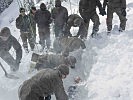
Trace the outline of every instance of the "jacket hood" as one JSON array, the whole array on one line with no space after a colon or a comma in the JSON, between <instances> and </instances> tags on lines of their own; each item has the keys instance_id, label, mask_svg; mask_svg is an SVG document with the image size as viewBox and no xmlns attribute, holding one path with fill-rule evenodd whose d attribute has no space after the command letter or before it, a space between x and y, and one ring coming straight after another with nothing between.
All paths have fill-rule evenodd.
<instances>
[{"instance_id":1,"label":"jacket hood","mask_svg":"<svg viewBox=\"0 0 133 100\"><path fill-rule=\"evenodd\" d=\"M69 73L69 67L67 65L63 64L61 65L60 65L55 69L58 69L62 75L68 75Z\"/></svg>"}]
</instances>

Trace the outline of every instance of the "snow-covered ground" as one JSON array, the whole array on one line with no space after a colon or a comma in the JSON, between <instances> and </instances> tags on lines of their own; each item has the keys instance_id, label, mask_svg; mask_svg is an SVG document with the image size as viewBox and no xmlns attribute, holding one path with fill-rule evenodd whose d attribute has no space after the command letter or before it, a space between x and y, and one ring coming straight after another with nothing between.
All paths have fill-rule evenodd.
<instances>
[{"instance_id":1,"label":"snow-covered ground","mask_svg":"<svg viewBox=\"0 0 133 100\"><path fill-rule=\"evenodd\" d=\"M132 24L133 16L133 1L131 0L127 0L127 24L126 31L122 33L116 32L118 31L113 31L111 36L107 36L106 33L106 16L104 16L104 17L100 15L100 20L101 22L99 34L101 35L101 38L95 39L89 38L89 36L91 32L92 27L92 23L90 23L90 28L88 32L88 38L86 42L87 49L83 52L81 66L79 66L74 70L70 70L70 75L66 78L68 79L64 80L65 88L67 91L67 87L73 83L73 79L76 75L81 77L83 82L79 85L79 96L74 100L133 100L133 71L132 73L133 67L133 22ZM20 79L14 80L6 78L2 69L0 71L0 100L18 100L18 96L17 92L20 85L25 80L31 77L32 75L33 74L28 74L28 72L30 64L30 60L32 52L31 51L28 55L24 53L23 54L23 58L21 62L20 69L16 74L20 77ZM17 0L13 0L15 1L10 5L10 7L3 12L0 16L0 29L5 26L8 26L11 30L12 34L16 37L21 44L22 44L21 39L19 39L20 35L19 30L16 29L15 24L15 18L18 16L19 12L19 7L17 3ZM71 5L70 7L70 2L63 2L63 5L68 8L69 14L74 13L78 13L78 1L80 0L71 0ZM118 16L114 13L113 25L119 25L119 21ZM1 59L0 60L8 72L9 74L10 70L8 65ZM15 56L13 49L9 52ZM76 32L76 28L71 31Z\"/></svg>"}]
</instances>

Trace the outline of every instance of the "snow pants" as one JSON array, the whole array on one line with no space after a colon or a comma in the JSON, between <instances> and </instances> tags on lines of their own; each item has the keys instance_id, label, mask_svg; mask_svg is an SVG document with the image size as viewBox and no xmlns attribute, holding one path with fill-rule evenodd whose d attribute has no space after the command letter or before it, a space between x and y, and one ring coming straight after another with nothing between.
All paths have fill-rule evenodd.
<instances>
[{"instance_id":1,"label":"snow pants","mask_svg":"<svg viewBox=\"0 0 133 100\"><path fill-rule=\"evenodd\" d=\"M118 16L120 20L120 28L122 28L122 30L125 30L126 22L127 21L126 16L123 16L122 14L122 10L121 9L123 8L118 8L108 7L107 10L107 23L106 21L107 26L107 30L110 31L112 30L112 25L113 13L115 12Z\"/></svg>"}]
</instances>

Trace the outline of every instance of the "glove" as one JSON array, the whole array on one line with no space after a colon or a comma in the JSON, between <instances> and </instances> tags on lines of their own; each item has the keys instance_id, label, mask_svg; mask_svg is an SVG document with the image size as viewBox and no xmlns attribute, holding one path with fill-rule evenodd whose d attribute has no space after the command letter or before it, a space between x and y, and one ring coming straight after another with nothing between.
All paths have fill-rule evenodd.
<instances>
[{"instance_id":1,"label":"glove","mask_svg":"<svg viewBox=\"0 0 133 100\"><path fill-rule=\"evenodd\" d=\"M103 16L106 15L106 11L104 9L100 9L100 13L99 14Z\"/></svg>"},{"instance_id":2,"label":"glove","mask_svg":"<svg viewBox=\"0 0 133 100\"><path fill-rule=\"evenodd\" d=\"M125 18L126 14L126 8L122 8L121 11L121 13Z\"/></svg>"}]
</instances>

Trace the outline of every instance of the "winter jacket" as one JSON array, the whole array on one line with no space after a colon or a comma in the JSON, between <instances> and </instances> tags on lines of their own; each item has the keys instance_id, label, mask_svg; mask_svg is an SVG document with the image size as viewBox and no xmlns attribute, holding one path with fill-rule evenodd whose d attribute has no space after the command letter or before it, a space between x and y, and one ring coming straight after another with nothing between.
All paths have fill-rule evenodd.
<instances>
[{"instance_id":1,"label":"winter jacket","mask_svg":"<svg viewBox=\"0 0 133 100\"><path fill-rule=\"evenodd\" d=\"M2 51L8 52L11 48L12 46L16 51L16 60L20 61L22 57L22 49L20 44L16 39L16 38L11 35L8 39L7 41L3 41L0 37L0 52L4 52Z\"/></svg>"},{"instance_id":2,"label":"winter jacket","mask_svg":"<svg viewBox=\"0 0 133 100\"><path fill-rule=\"evenodd\" d=\"M79 5L79 12L83 18L87 16L91 16L89 17L94 16L92 15L96 13L96 9L97 5L100 11L102 8L102 6L99 0L80 0Z\"/></svg>"},{"instance_id":3,"label":"winter jacket","mask_svg":"<svg viewBox=\"0 0 133 100\"><path fill-rule=\"evenodd\" d=\"M36 65L36 69L39 69L39 71L41 67L41 69L44 68L42 69L47 68L53 68L60 65L61 64L66 64L65 59L65 57L61 55L57 55L51 54L47 55L49 54L44 54L42 55L38 58L38 60Z\"/></svg>"},{"instance_id":4,"label":"winter jacket","mask_svg":"<svg viewBox=\"0 0 133 100\"><path fill-rule=\"evenodd\" d=\"M23 15L19 15L19 16L16 20L16 26L19 30L20 28L20 32L29 32L30 30L30 21L28 16L27 15L21 16Z\"/></svg>"},{"instance_id":5,"label":"winter jacket","mask_svg":"<svg viewBox=\"0 0 133 100\"><path fill-rule=\"evenodd\" d=\"M19 95L20 100L40 100L35 98L43 97L47 97L48 95L55 94L56 100L68 100L68 98L64 90L62 78L61 80L61 72L57 69L44 69L40 71L30 79L24 82L20 88Z\"/></svg>"},{"instance_id":6,"label":"winter jacket","mask_svg":"<svg viewBox=\"0 0 133 100\"><path fill-rule=\"evenodd\" d=\"M75 14L71 14L68 18L66 26L64 28L64 34L66 35L67 34L71 34L70 31L71 27L78 27L74 25L74 21L75 19L79 19L81 22L81 26L80 24L79 29L77 35L80 36L78 35L83 35L87 34L88 31L87 30L85 26L85 24L83 20L79 15Z\"/></svg>"},{"instance_id":7,"label":"winter jacket","mask_svg":"<svg viewBox=\"0 0 133 100\"><path fill-rule=\"evenodd\" d=\"M126 0L104 0L103 5L104 10L107 4L109 7L118 8L124 8L125 10L126 6Z\"/></svg>"},{"instance_id":8,"label":"winter jacket","mask_svg":"<svg viewBox=\"0 0 133 100\"><path fill-rule=\"evenodd\" d=\"M36 28L36 23L34 17L36 15L34 15L30 12L28 15L30 23L30 26Z\"/></svg>"},{"instance_id":9,"label":"winter jacket","mask_svg":"<svg viewBox=\"0 0 133 100\"><path fill-rule=\"evenodd\" d=\"M67 52L71 52L80 48L81 47L83 49L87 48L86 47L84 42L79 38L75 37L71 37L67 38L68 37L62 37L64 38L57 39L55 40L53 46L55 51L58 52L64 52L62 51Z\"/></svg>"},{"instance_id":10,"label":"winter jacket","mask_svg":"<svg viewBox=\"0 0 133 100\"><path fill-rule=\"evenodd\" d=\"M62 6L60 7L54 7L51 12L52 16L53 21L54 19L54 24L58 26L62 26L66 23L68 16L68 12L66 8Z\"/></svg>"},{"instance_id":11,"label":"winter jacket","mask_svg":"<svg viewBox=\"0 0 133 100\"><path fill-rule=\"evenodd\" d=\"M35 14L35 20L39 28L49 27L51 22L51 13L47 10L42 10L44 11L40 10L37 10Z\"/></svg>"}]
</instances>

